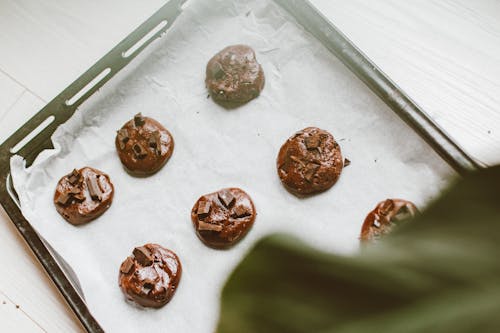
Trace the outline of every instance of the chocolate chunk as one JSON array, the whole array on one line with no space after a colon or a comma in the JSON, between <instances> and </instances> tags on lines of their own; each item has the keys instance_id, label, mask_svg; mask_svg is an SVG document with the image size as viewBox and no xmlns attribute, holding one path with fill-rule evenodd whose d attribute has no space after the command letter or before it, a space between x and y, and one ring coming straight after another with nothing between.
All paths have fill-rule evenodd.
<instances>
[{"instance_id":1,"label":"chocolate chunk","mask_svg":"<svg viewBox=\"0 0 500 333\"><path fill-rule=\"evenodd\" d=\"M97 179L97 177L93 175L87 178L86 177L86 182L89 193L92 199L98 201L102 201L102 192L99 186Z\"/></svg>"},{"instance_id":2,"label":"chocolate chunk","mask_svg":"<svg viewBox=\"0 0 500 333\"><path fill-rule=\"evenodd\" d=\"M119 130L117 135L118 137L118 142L121 150L125 148L125 144L129 141L130 137L127 129L125 128L123 128Z\"/></svg>"},{"instance_id":3,"label":"chocolate chunk","mask_svg":"<svg viewBox=\"0 0 500 333\"><path fill-rule=\"evenodd\" d=\"M80 194L73 195L73 197L76 201L81 202L83 202L85 199L85 194L84 196L83 192L78 193Z\"/></svg>"},{"instance_id":4,"label":"chocolate chunk","mask_svg":"<svg viewBox=\"0 0 500 333\"><path fill-rule=\"evenodd\" d=\"M411 218L415 216L417 212L413 205L409 205L411 204L406 204L400 208L394 216L393 218L393 222L399 222L404 221Z\"/></svg>"},{"instance_id":5,"label":"chocolate chunk","mask_svg":"<svg viewBox=\"0 0 500 333\"><path fill-rule=\"evenodd\" d=\"M76 169L75 168L69 176L68 181L73 185L75 185L80 182L81 176L80 172Z\"/></svg>"},{"instance_id":6,"label":"chocolate chunk","mask_svg":"<svg viewBox=\"0 0 500 333\"><path fill-rule=\"evenodd\" d=\"M320 138L318 135L314 135L313 133L313 135L306 137L304 141L307 149L310 150L318 148L320 144Z\"/></svg>"},{"instance_id":7,"label":"chocolate chunk","mask_svg":"<svg viewBox=\"0 0 500 333\"><path fill-rule=\"evenodd\" d=\"M351 163L351 161L349 159L345 158L344 161L344 167L346 167L350 165Z\"/></svg>"},{"instance_id":8,"label":"chocolate chunk","mask_svg":"<svg viewBox=\"0 0 500 333\"><path fill-rule=\"evenodd\" d=\"M222 66L219 62L215 62L211 68L211 74L213 77L213 78L217 80L222 78L225 74L224 70L223 70Z\"/></svg>"},{"instance_id":9,"label":"chocolate chunk","mask_svg":"<svg viewBox=\"0 0 500 333\"><path fill-rule=\"evenodd\" d=\"M247 206L240 204L241 205L237 205L234 210L234 216L242 218L240 217L250 216L251 214Z\"/></svg>"},{"instance_id":10,"label":"chocolate chunk","mask_svg":"<svg viewBox=\"0 0 500 333\"><path fill-rule=\"evenodd\" d=\"M161 135L159 131L154 131L150 137L149 140L149 146L152 148L154 148L156 153L159 154L161 153Z\"/></svg>"},{"instance_id":11,"label":"chocolate chunk","mask_svg":"<svg viewBox=\"0 0 500 333\"><path fill-rule=\"evenodd\" d=\"M306 165L305 164L303 161L296 156L292 155L291 157L290 155L290 159L298 163L302 166Z\"/></svg>"},{"instance_id":12,"label":"chocolate chunk","mask_svg":"<svg viewBox=\"0 0 500 333\"><path fill-rule=\"evenodd\" d=\"M139 113L134 116L134 123L136 127L140 127L144 125L145 124L145 120L143 116L142 117L142 113Z\"/></svg>"},{"instance_id":13,"label":"chocolate chunk","mask_svg":"<svg viewBox=\"0 0 500 333\"><path fill-rule=\"evenodd\" d=\"M70 192L73 196L74 195L81 193L81 189L77 187L73 187L69 190L69 194Z\"/></svg>"},{"instance_id":14,"label":"chocolate chunk","mask_svg":"<svg viewBox=\"0 0 500 333\"><path fill-rule=\"evenodd\" d=\"M223 229L222 225L216 224L208 223L201 221L199 221L198 224L198 230L203 231L203 230L219 232Z\"/></svg>"},{"instance_id":15,"label":"chocolate chunk","mask_svg":"<svg viewBox=\"0 0 500 333\"><path fill-rule=\"evenodd\" d=\"M200 201L198 205L197 212L198 217L200 218L204 218L208 216L210 212L211 207L211 203L207 201Z\"/></svg>"},{"instance_id":16,"label":"chocolate chunk","mask_svg":"<svg viewBox=\"0 0 500 333\"><path fill-rule=\"evenodd\" d=\"M380 208L378 213L384 216L388 215L394 207L394 201L390 199L386 199Z\"/></svg>"},{"instance_id":17,"label":"chocolate chunk","mask_svg":"<svg viewBox=\"0 0 500 333\"><path fill-rule=\"evenodd\" d=\"M147 156L147 152L146 150L141 144L137 143L135 145L134 143L133 149L136 159L143 159Z\"/></svg>"},{"instance_id":18,"label":"chocolate chunk","mask_svg":"<svg viewBox=\"0 0 500 333\"><path fill-rule=\"evenodd\" d=\"M141 246L142 247L137 247L133 249L133 254L136 260L143 266L150 266L153 262L153 258L151 253L147 247Z\"/></svg>"},{"instance_id":19,"label":"chocolate chunk","mask_svg":"<svg viewBox=\"0 0 500 333\"><path fill-rule=\"evenodd\" d=\"M223 190L218 193L218 196L222 204L227 208L228 208L234 203L235 199L235 198L230 191L226 190Z\"/></svg>"},{"instance_id":20,"label":"chocolate chunk","mask_svg":"<svg viewBox=\"0 0 500 333\"><path fill-rule=\"evenodd\" d=\"M67 192L64 192L60 194L57 200L57 203L61 205L66 205L71 201L72 197L71 193Z\"/></svg>"},{"instance_id":21,"label":"chocolate chunk","mask_svg":"<svg viewBox=\"0 0 500 333\"><path fill-rule=\"evenodd\" d=\"M132 258L131 257L127 257L127 258L122 264L120 268L120 272L125 273L123 274L128 274L134 266L134 263Z\"/></svg>"},{"instance_id":22,"label":"chocolate chunk","mask_svg":"<svg viewBox=\"0 0 500 333\"><path fill-rule=\"evenodd\" d=\"M77 187L73 187L69 192L73 198L79 202L81 202L85 200L85 196L81 189Z\"/></svg>"},{"instance_id":23,"label":"chocolate chunk","mask_svg":"<svg viewBox=\"0 0 500 333\"><path fill-rule=\"evenodd\" d=\"M144 283L143 287L142 288L142 292L145 294L149 294L152 289L153 291L154 285L155 284L149 283Z\"/></svg>"},{"instance_id":24,"label":"chocolate chunk","mask_svg":"<svg viewBox=\"0 0 500 333\"><path fill-rule=\"evenodd\" d=\"M309 182L312 182L313 178L320 166L319 164L312 163L308 163L306 166L306 170L304 174L304 178Z\"/></svg>"}]
</instances>

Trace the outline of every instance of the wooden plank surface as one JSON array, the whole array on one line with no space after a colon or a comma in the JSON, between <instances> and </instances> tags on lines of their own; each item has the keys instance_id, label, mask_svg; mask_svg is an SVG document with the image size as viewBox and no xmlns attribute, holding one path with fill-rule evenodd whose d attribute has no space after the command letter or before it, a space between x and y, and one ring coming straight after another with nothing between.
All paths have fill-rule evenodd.
<instances>
[{"instance_id":1,"label":"wooden plank surface","mask_svg":"<svg viewBox=\"0 0 500 333\"><path fill-rule=\"evenodd\" d=\"M312 0L348 37L419 104L472 155L482 162L493 164L500 162L500 55L500 2L493 0L412 0L408 1L380 0L371 2L359 0ZM118 8L114 0L47 0L43 1L17 0L1 0L0 5L0 126L0 142L71 82L154 11L163 2L158 0L142 1L122 0ZM0 332L79 332L82 328L2 210L0 208L0 258L3 264L0 276Z\"/></svg>"}]
</instances>

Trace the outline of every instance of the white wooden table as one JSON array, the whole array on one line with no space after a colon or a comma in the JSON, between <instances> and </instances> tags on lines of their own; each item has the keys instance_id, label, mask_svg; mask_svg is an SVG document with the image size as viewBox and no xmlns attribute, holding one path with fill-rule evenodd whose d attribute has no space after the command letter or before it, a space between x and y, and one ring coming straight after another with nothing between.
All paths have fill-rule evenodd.
<instances>
[{"instance_id":1,"label":"white wooden table","mask_svg":"<svg viewBox=\"0 0 500 333\"><path fill-rule=\"evenodd\" d=\"M382 0L369 2L361 0L313 0L322 10L345 34L439 123L460 144L479 161L490 165L500 163L500 2L493 0ZM30 0L0 0L0 143L61 91L162 4L161 0L138 1L130 0L115 1L109 0L80 1L76 0ZM73 332L82 330L80 325L0 207L0 258L2 265L0 272L0 332Z\"/></svg>"}]
</instances>

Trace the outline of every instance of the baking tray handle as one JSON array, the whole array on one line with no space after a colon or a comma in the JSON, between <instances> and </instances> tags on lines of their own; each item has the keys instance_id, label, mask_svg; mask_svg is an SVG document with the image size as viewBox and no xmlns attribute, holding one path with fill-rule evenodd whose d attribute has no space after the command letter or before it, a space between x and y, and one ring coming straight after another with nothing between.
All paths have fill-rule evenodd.
<instances>
[{"instance_id":1,"label":"baking tray handle","mask_svg":"<svg viewBox=\"0 0 500 333\"><path fill-rule=\"evenodd\" d=\"M71 269L53 249L49 246L24 217L21 212L17 196L11 184L10 171L10 158L15 154L22 156L25 160L27 166L31 165L36 157L44 150L53 148L51 137L58 126L68 120L80 105L124 67L152 42L166 32L181 12L186 0L170 0L152 16L130 34L66 89L57 96L5 141L0 147L0 203L18 230L85 328L89 332L105 332L89 311L75 275Z\"/></svg>"}]
</instances>

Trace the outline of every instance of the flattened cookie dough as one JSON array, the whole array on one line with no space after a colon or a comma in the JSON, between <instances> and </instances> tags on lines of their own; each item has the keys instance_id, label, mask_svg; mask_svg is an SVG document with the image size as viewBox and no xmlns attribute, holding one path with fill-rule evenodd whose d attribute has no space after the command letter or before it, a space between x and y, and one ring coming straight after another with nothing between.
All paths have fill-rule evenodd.
<instances>
[{"instance_id":1,"label":"flattened cookie dough","mask_svg":"<svg viewBox=\"0 0 500 333\"><path fill-rule=\"evenodd\" d=\"M226 248L232 246L245 236L253 224L255 219L256 214L254 205L249 195L239 188L227 188L216 192L204 195L198 199L192 209L191 216L192 222L198 237L208 246L214 248Z\"/></svg>"},{"instance_id":2,"label":"flattened cookie dough","mask_svg":"<svg viewBox=\"0 0 500 333\"><path fill-rule=\"evenodd\" d=\"M54 196L54 203L59 214L70 223L74 225L80 225L92 221L104 213L111 205L114 193L114 187L110 180L109 176L98 170L89 167L85 167L79 170L75 169L69 174L61 178L57 184Z\"/></svg>"},{"instance_id":3,"label":"flattened cookie dough","mask_svg":"<svg viewBox=\"0 0 500 333\"><path fill-rule=\"evenodd\" d=\"M412 202L400 199L387 199L379 203L367 216L363 224L360 237L361 241L375 241L388 234L398 225L414 217L418 214L418 209Z\"/></svg>"},{"instance_id":4,"label":"flattened cookie dough","mask_svg":"<svg viewBox=\"0 0 500 333\"><path fill-rule=\"evenodd\" d=\"M155 244L147 244L143 246L134 248L132 256L127 257L120 266L119 277L119 285L127 300L132 301L142 306L147 307L159 308L168 303L174 295L178 287L182 273L182 267L179 259L174 252L159 245Z\"/></svg>"},{"instance_id":5,"label":"flattened cookie dough","mask_svg":"<svg viewBox=\"0 0 500 333\"><path fill-rule=\"evenodd\" d=\"M296 133L284 143L279 152L277 160L277 170L281 181L288 190L294 194L299 195L305 195L312 194L324 191L333 186L338 179L343 168L343 161L341 151L339 146L332 135L327 131L314 127L308 127Z\"/></svg>"},{"instance_id":6,"label":"flattened cookie dough","mask_svg":"<svg viewBox=\"0 0 500 333\"><path fill-rule=\"evenodd\" d=\"M225 106L239 105L245 103L258 96L263 89L265 80L264 73L261 66L257 61L253 49L245 45L233 45L225 48L215 55L208 63L206 69L206 85L213 100Z\"/></svg>"},{"instance_id":7,"label":"flattened cookie dough","mask_svg":"<svg viewBox=\"0 0 500 333\"><path fill-rule=\"evenodd\" d=\"M137 176L147 176L155 173L163 167L173 153L174 145L174 141L169 131L162 126L159 122L151 118L142 116L140 112L131 120L126 123L117 133L115 144L120 160L127 171L131 174Z\"/></svg>"}]
</instances>

